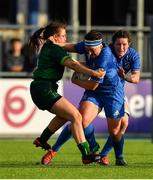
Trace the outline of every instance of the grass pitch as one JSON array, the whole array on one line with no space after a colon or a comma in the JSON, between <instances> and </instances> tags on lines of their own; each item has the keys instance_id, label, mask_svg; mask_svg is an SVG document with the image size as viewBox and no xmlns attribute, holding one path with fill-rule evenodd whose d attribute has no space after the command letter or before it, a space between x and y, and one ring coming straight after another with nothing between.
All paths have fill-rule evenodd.
<instances>
[{"instance_id":1,"label":"grass pitch","mask_svg":"<svg viewBox=\"0 0 153 180\"><path fill-rule=\"evenodd\" d=\"M75 144L74 140L71 140L66 143L55 158L53 160L50 165L47 166L41 165L40 160L45 151L39 148L35 148L32 143L34 139L22 140L0 140L0 179L148 179L153 178L153 145L150 140L126 140L124 154L126 159L128 163L128 167L119 167L114 165L115 160L114 157L114 152L112 151L109 156L111 163L109 166L102 166L98 164L84 165L81 162L81 157L80 153ZM98 140L102 147L103 143L104 145L104 140ZM54 142L54 139L49 143Z\"/></svg>"}]
</instances>

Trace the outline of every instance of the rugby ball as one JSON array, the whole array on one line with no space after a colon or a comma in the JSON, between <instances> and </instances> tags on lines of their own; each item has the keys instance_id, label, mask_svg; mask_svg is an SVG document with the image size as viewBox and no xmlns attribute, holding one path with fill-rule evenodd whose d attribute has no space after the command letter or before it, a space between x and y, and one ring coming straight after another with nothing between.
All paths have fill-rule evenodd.
<instances>
[{"instance_id":1,"label":"rugby ball","mask_svg":"<svg viewBox=\"0 0 153 180\"><path fill-rule=\"evenodd\" d=\"M89 80L90 76L86 74L75 72L74 72L72 76L72 79L87 80Z\"/></svg>"}]
</instances>

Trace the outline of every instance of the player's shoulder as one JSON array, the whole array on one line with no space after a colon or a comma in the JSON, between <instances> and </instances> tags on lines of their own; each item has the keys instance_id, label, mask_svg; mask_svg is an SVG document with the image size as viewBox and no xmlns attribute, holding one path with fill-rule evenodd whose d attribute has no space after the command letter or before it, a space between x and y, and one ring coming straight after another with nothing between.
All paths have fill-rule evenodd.
<instances>
[{"instance_id":1,"label":"player's shoulder","mask_svg":"<svg viewBox=\"0 0 153 180\"><path fill-rule=\"evenodd\" d=\"M76 52L81 54L85 53L85 46L84 41L80 41L82 42L77 42L79 43L75 44L75 48Z\"/></svg>"},{"instance_id":2,"label":"player's shoulder","mask_svg":"<svg viewBox=\"0 0 153 180\"><path fill-rule=\"evenodd\" d=\"M132 55L132 54L135 55L133 54L138 54L138 52L135 48L131 47L129 47L128 52L128 53Z\"/></svg>"},{"instance_id":3,"label":"player's shoulder","mask_svg":"<svg viewBox=\"0 0 153 180\"><path fill-rule=\"evenodd\" d=\"M140 56L138 52L135 48L130 47L128 50L128 52L126 56L131 59L139 60L140 58Z\"/></svg>"},{"instance_id":4,"label":"player's shoulder","mask_svg":"<svg viewBox=\"0 0 153 180\"><path fill-rule=\"evenodd\" d=\"M110 47L109 46L105 46L105 48L104 46L102 52L105 53L113 54L112 53L112 51Z\"/></svg>"}]
</instances>

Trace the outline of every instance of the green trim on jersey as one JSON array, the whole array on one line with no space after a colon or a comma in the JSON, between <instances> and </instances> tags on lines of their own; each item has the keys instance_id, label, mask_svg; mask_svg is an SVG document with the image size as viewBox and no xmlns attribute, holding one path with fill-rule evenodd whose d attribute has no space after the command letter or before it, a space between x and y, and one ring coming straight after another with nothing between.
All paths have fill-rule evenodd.
<instances>
[{"instance_id":1,"label":"green trim on jersey","mask_svg":"<svg viewBox=\"0 0 153 180\"><path fill-rule=\"evenodd\" d=\"M73 59L72 58L71 56L67 56L63 57L63 59L61 61L61 65L63 65L65 60L69 59Z\"/></svg>"}]
</instances>

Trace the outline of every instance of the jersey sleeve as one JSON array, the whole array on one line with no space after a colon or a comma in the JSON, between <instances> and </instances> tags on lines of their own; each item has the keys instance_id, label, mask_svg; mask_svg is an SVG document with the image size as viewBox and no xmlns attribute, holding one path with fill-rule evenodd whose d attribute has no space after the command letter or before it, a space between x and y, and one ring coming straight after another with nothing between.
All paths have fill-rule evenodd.
<instances>
[{"instance_id":1,"label":"jersey sleeve","mask_svg":"<svg viewBox=\"0 0 153 180\"><path fill-rule=\"evenodd\" d=\"M70 54L67 53L69 52L66 52L63 48L59 48L56 54L56 57L60 64L63 65L65 60L69 59L73 59L72 58Z\"/></svg>"},{"instance_id":2,"label":"jersey sleeve","mask_svg":"<svg viewBox=\"0 0 153 180\"><path fill-rule=\"evenodd\" d=\"M80 42L75 45L75 49L77 53L82 54L86 53L85 52L85 49L84 42L82 41Z\"/></svg>"},{"instance_id":3,"label":"jersey sleeve","mask_svg":"<svg viewBox=\"0 0 153 180\"><path fill-rule=\"evenodd\" d=\"M131 50L131 56L130 54L131 58L131 71L138 70L140 70L141 66L140 61L140 56L138 52L136 50L132 49Z\"/></svg>"}]
</instances>

